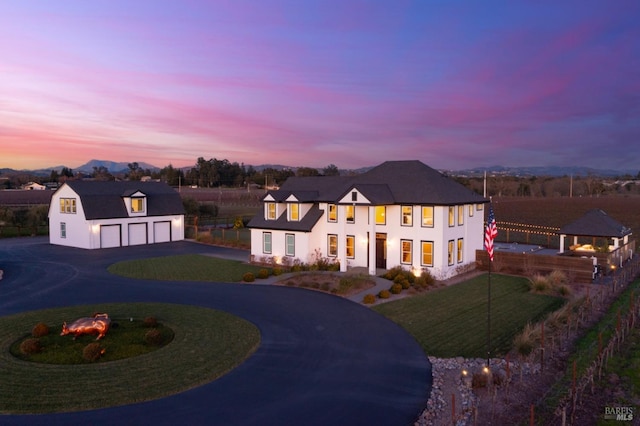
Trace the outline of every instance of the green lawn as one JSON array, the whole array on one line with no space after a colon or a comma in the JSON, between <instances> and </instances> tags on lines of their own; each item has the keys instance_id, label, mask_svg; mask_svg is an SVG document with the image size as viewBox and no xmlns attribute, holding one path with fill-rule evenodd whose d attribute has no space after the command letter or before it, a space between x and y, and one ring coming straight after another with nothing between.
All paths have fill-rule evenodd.
<instances>
[{"instance_id":1,"label":"green lawn","mask_svg":"<svg viewBox=\"0 0 640 426\"><path fill-rule=\"evenodd\" d=\"M141 279L162 280L191 281L230 282L240 282L244 273L251 272L255 274L263 268L241 262L194 254L179 255L120 262L109 266L108 271L111 273L128 277Z\"/></svg>"},{"instance_id":2,"label":"green lawn","mask_svg":"<svg viewBox=\"0 0 640 426\"><path fill-rule=\"evenodd\" d=\"M60 308L36 311L0 318L0 413L37 413L60 412L94 409L151 400L180 392L211 381L223 375L241 363L256 350L260 341L259 331L253 324L227 313L194 306L152 303L120 303ZM152 315L175 331L174 339L165 347L143 355L109 362L73 365L44 364L21 360L10 354L9 347L17 340L30 333L34 325L41 321L55 328L52 332L59 332L62 322L90 315L96 311L106 312L114 318L133 317L139 319ZM108 347L109 333L101 341ZM88 343L94 340L86 335Z\"/></svg>"},{"instance_id":3,"label":"green lawn","mask_svg":"<svg viewBox=\"0 0 640 426\"><path fill-rule=\"evenodd\" d=\"M413 335L423 348L426 354L439 357L487 357L487 326L488 274L483 274L471 280L425 294L379 305L373 309L402 326ZM491 274L491 338L492 356L502 355L509 351L514 336L519 333L527 322L536 322L565 303L564 299L556 297L530 293L527 278Z\"/></svg>"}]
</instances>

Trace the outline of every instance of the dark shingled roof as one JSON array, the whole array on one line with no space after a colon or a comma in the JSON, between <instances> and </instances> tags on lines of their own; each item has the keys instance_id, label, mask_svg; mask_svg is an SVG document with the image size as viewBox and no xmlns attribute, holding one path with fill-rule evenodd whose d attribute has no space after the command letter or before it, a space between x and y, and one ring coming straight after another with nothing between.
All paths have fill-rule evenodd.
<instances>
[{"instance_id":1,"label":"dark shingled roof","mask_svg":"<svg viewBox=\"0 0 640 426\"><path fill-rule=\"evenodd\" d=\"M485 198L421 162L416 160L409 161L387 161L363 174L352 176L314 177L293 177L288 179L278 191L271 191L279 194L276 200L286 198L287 194L306 191L317 191L316 202L336 202L347 194L352 188L360 191L375 204L411 204L450 205L489 202Z\"/></svg>"},{"instance_id":2,"label":"dark shingled roof","mask_svg":"<svg viewBox=\"0 0 640 426\"><path fill-rule=\"evenodd\" d=\"M324 211L319 209L318 205L314 205L300 221L287 221L287 212L286 210L279 216L277 220L265 220L263 213L258 213L251 219L246 227L255 228L291 231L310 232L318 221L323 216Z\"/></svg>"},{"instance_id":3,"label":"dark shingled roof","mask_svg":"<svg viewBox=\"0 0 640 426\"><path fill-rule=\"evenodd\" d=\"M147 216L158 216L184 214L184 209L180 195L172 188L165 183L155 182L125 181L121 182L111 181L68 181L64 184L69 186L80 198L86 219L90 220L94 219L125 218L129 217L123 198L131 195L138 191L145 193L147 200Z\"/></svg>"},{"instance_id":4,"label":"dark shingled roof","mask_svg":"<svg viewBox=\"0 0 640 426\"><path fill-rule=\"evenodd\" d=\"M620 238L631 234L631 229L621 224L609 216L603 211L599 209L594 209L589 211L583 216L572 223L564 226L560 229L559 234L578 236L609 237L610 238L615 237Z\"/></svg>"}]
</instances>

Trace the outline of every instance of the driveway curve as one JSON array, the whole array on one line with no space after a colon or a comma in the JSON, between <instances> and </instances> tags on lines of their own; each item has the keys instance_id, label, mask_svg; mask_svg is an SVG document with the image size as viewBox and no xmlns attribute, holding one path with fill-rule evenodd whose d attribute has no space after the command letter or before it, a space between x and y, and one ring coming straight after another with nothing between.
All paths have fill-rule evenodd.
<instances>
[{"instance_id":1,"label":"driveway curve","mask_svg":"<svg viewBox=\"0 0 640 426\"><path fill-rule=\"evenodd\" d=\"M405 425L413 423L425 407L431 388L431 365L420 347L411 336L397 325L360 305L338 297L302 289L272 286L138 280L111 275L106 270L107 266L121 260L189 253L198 253L228 257L244 252L186 242L97 250L91 251L50 245L45 238L0 239L0 268L5 272L0 284L0 316L33 310L81 304L116 302L157 302L196 305L229 312L253 322L260 330L262 339L259 349L240 366L218 380L169 397L142 403L81 412L38 415L0 415L0 423L37 425L68 424L171 424L274 425ZM157 373L171 375L171 370Z\"/></svg>"}]
</instances>

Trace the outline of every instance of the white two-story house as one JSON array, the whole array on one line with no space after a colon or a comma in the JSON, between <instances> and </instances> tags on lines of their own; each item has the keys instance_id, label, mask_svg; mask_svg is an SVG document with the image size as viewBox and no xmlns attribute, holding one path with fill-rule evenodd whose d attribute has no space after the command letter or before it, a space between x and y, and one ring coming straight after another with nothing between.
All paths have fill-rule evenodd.
<instances>
[{"instance_id":1,"label":"white two-story house","mask_svg":"<svg viewBox=\"0 0 640 426\"><path fill-rule=\"evenodd\" d=\"M77 181L66 181L52 196L49 212L49 232L51 244L90 249L106 248L184 240L184 209L180 195L166 183L130 181L121 182Z\"/></svg>"},{"instance_id":2,"label":"white two-story house","mask_svg":"<svg viewBox=\"0 0 640 426\"><path fill-rule=\"evenodd\" d=\"M484 206L488 200L419 161L388 161L360 175L323 177L290 177L279 190L268 191L263 198L264 209L247 224L251 231L251 256L256 261L290 262L296 260L312 264L318 255L338 260L342 272L352 267L366 267L370 274L375 274L377 269L389 269L399 265L416 273L427 270L438 279L449 278L475 262L475 251L483 248Z\"/></svg>"}]
</instances>

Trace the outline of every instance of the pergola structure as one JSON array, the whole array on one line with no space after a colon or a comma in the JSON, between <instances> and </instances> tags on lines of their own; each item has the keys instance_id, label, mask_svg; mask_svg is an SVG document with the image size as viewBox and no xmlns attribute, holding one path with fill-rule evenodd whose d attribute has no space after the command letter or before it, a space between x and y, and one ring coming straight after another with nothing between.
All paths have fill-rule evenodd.
<instances>
[{"instance_id":1,"label":"pergola structure","mask_svg":"<svg viewBox=\"0 0 640 426\"><path fill-rule=\"evenodd\" d=\"M635 244L629 242L629 238L632 233L631 229L619 223L600 209L593 209L577 220L560 228L559 232L560 238L560 254L565 254L565 240L567 236L573 236L573 243L569 246L570 254L597 257L600 265L605 259L608 265L622 265L622 262L632 257ZM580 240L584 241L585 237L591 237L591 243L579 244ZM604 245L597 245L597 239L606 241ZM607 244L610 240L611 244Z\"/></svg>"}]
</instances>

